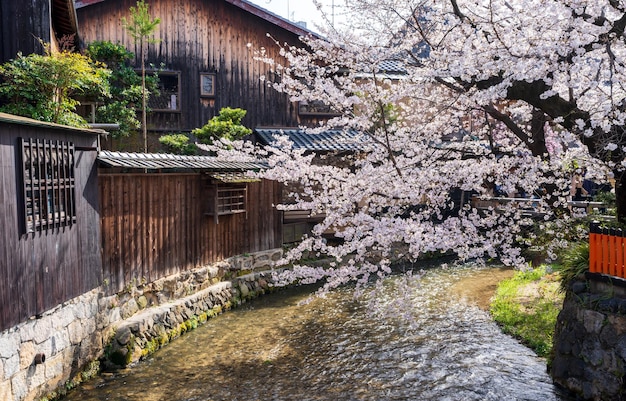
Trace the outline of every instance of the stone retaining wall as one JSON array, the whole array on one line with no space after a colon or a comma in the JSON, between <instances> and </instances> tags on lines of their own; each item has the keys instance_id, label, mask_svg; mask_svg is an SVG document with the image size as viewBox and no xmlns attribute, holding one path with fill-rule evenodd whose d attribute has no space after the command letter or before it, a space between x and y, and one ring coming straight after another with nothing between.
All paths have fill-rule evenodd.
<instances>
[{"instance_id":1,"label":"stone retaining wall","mask_svg":"<svg viewBox=\"0 0 626 401\"><path fill-rule=\"evenodd\" d=\"M271 289L271 279L268 271L272 262L283 256L280 248L250 255L238 256L216 264L160 279L152 283L137 283L129 286L121 293L106 297L106 284L12 328L0 333L0 401L29 401L57 395L98 369L97 359L102 359L105 369L136 361L213 316L225 310Z\"/></svg>"},{"instance_id":2,"label":"stone retaining wall","mask_svg":"<svg viewBox=\"0 0 626 401\"><path fill-rule=\"evenodd\" d=\"M213 285L190 296L147 309L122 322L117 328L116 333L107 345L103 358L103 369L117 369L138 361L178 337L195 328L207 320L240 303L269 291L271 279L270 275L261 272L249 274L227 282L223 282Z\"/></svg>"},{"instance_id":3,"label":"stone retaining wall","mask_svg":"<svg viewBox=\"0 0 626 401\"><path fill-rule=\"evenodd\" d=\"M551 374L555 382L573 392L579 397L586 400L626 400L626 290L613 282L602 282L596 277L589 277L589 280L580 280L573 282L565 297L563 308L558 317L554 340L554 357L551 364Z\"/></svg>"}]
</instances>

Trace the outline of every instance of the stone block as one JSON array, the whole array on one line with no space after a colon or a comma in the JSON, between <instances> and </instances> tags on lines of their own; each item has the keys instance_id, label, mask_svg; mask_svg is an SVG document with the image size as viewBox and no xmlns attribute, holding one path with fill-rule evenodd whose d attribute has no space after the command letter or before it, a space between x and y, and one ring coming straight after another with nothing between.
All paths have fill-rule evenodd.
<instances>
[{"instance_id":1,"label":"stone block","mask_svg":"<svg viewBox=\"0 0 626 401\"><path fill-rule=\"evenodd\" d=\"M607 316L609 325L613 327L616 336L620 336L626 334L626 316L616 315L609 315L608 318Z\"/></svg>"},{"instance_id":2,"label":"stone block","mask_svg":"<svg viewBox=\"0 0 626 401\"><path fill-rule=\"evenodd\" d=\"M34 335L33 340L34 338L35 343L40 344L49 339L52 333L52 325L50 319L44 317L44 318L40 319L35 322L33 330L34 330Z\"/></svg>"},{"instance_id":3,"label":"stone block","mask_svg":"<svg viewBox=\"0 0 626 401\"><path fill-rule=\"evenodd\" d=\"M246 298L249 294L249 290L245 282L241 282L238 287L239 291L241 295L241 298Z\"/></svg>"},{"instance_id":4,"label":"stone block","mask_svg":"<svg viewBox=\"0 0 626 401\"><path fill-rule=\"evenodd\" d=\"M46 368L45 364L40 364L31 366L28 371L27 378L27 382L29 392L30 391L37 387L38 387L44 384L46 380L45 373Z\"/></svg>"},{"instance_id":5,"label":"stone block","mask_svg":"<svg viewBox=\"0 0 626 401\"><path fill-rule=\"evenodd\" d=\"M581 351L581 357L590 364L595 367L596 367L602 364L604 357L604 351L600 348L598 342L587 342Z\"/></svg>"},{"instance_id":6,"label":"stone block","mask_svg":"<svg viewBox=\"0 0 626 401\"><path fill-rule=\"evenodd\" d=\"M76 305L70 305L72 306L67 306L59 310L54 316L52 328L55 330L61 330L65 328L71 324L75 319L75 313Z\"/></svg>"},{"instance_id":7,"label":"stone block","mask_svg":"<svg viewBox=\"0 0 626 401\"><path fill-rule=\"evenodd\" d=\"M278 261L282 258L283 254L282 250L278 249L272 252L271 260L274 262L276 262Z\"/></svg>"},{"instance_id":8,"label":"stone block","mask_svg":"<svg viewBox=\"0 0 626 401\"><path fill-rule=\"evenodd\" d=\"M10 357L11 358L4 359L4 377L5 379L9 379L13 376L19 371L20 365L20 361L19 354L17 353Z\"/></svg>"},{"instance_id":9,"label":"stone block","mask_svg":"<svg viewBox=\"0 0 626 401\"><path fill-rule=\"evenodd\" d=\"M20 338L21 342L25 342L34 340L34 327L35 321L31 320L21 327L19 331Z\"/></svg>"},{"instance_id":10,"label":"stone block","mask_svg":"<svg viewBox=\"0 0 626 401\"><path fill-rule=\"evenodd\" d=\"M123 346L127 345L130 341L132 335L131 331L129 327L121 327L117 332L115 337L118 343L119 344Z\"/></svg>"},{"instance_id":11,"label":"stone block","mask_svg":"<svg viewBox=\"0 0 626 401\"><path fill-rule=\"evenodd\" d=\"M625 361L626 361L626 335L622 335L618 340L616 344L615 349L616 353Z\"/></svg>"},{"instance_id":12,"label":"stone block","mask_svg":"<svg viewBox=\"0 0 626 401\"><path fill-rule=\"evenodd\" d=\"M599 337L601 344L605 347L614 347L619 337L616 333L615 327L609 321L601 330Z\"/></svg>"},{"instance_id":13,"label":"stone block","mask_svg":"<svg viewBox=\"0 0 626 401\"><path fill-rule=\"evenodd\" d=\"M63 330L55 333L52 337L52 352L46 356L51 356L56 354L70 347L70 342L69 335L67 330Z\"/></svg>"},{"instance_id":14,"label":"stone block","mask_svg":"<svg viewBox=\"0 0 626 401\"><path fill-rule=\"evenodd\" d=\"M584 399L589 400L594 399L594 395L597 395L597 390L594 385L590 382L588 381L584 381L582 387L582 395Z\"/></svg>"},{"instance_id":15,"label":"stone block","mask_svg":"<svg viewBox=\"0 0 626 401\"><path fill-rule=\"evenodd\" d=\"M209 266L208 269L209 278L214 278L218 276L219 274L219 268L216 266Z\"/></svg>"},{"instance_id":16,"label":"stone block","mask_svg":"<svg viewBox=\"0 0 626 401\"><path fill-rule=\"evenodd\" d=\"M565 382L565 387L572 391L573 392L578 394L582 393L583 389L583 385L580 379L571 377L573 378L568 378Z\"/></svg>"},{"instance_id":17,"label":"stone block","mask_svg":"<svg viewBox=\"0 0 626 401\"><path fill-rule=\"evenodd\" d=\"M83 327L82 323L78 320L76 320L69 325L67 331L69 336L69 340L72 345L76 345L80 343L84 337Z\"/></svg>"},{"instance_id":18,"label":"stone block","mask_svg":"<svg viewBox=\"0 0 626 401\"><path fill-rule=\"evenodd\" d=\"M0 358L9 358L17 353L18 345L18 341L17 336L13 333L7 334L0 336Z\"/></svg>"},{"instance_id":19,"label":"stone block","mask_svg":"<svg viewBox=\"0 0 626 401\"><path fill-rule=\"evenodd\" d=\"M618 301L618 305L617 312L621 314L626 314L626 300L624 299L622 299Z\"/></svg>"},{"instance_id":20,"label":"stone block","mask_svg":"<svg viewBox=\"0 0 626 401\"><path fill-rule=\"evenodd\" d=\"M611 374L616 377L620 377L623 373L624 369L624 364L622 360L618 357L616 353L610 350L605 350L604 358L603 363L601 367L602 370Z\"/></svg>"},{"instance_id":21,"label":"stone block","mask_svg":"<svg viewBox=\"0 0 626 401\"><path fill-rule=\"evenodd\" d=\"M58 377L59 376L63 375L64 371L64 362L66 357L64 353L60 353L46 360L45 364L45 375L46 381L48 381ZM68 368L69 371L69 365Z\"/></svg>"},{"instance_id":22,"label":"stone block","mask_svg":"<svg viewBox=\"0 0 626 401\"><path fill-rule=\"evenodd\" d=\"M127 319L135 314L139 309L139 308L135 300L131 298L121 307L121 315L123 319Z\"/></svg>"},{"instance_id":23,"label":"stone block","mask_svg":"<svg viewBox=\"0 0 626 401\"><path fill-rule=\"evenodd\" d=\"M9 380L0 380L0 400L12 400L14 399L11 386L11 381Z\"/></svg>"},{"instance_id":24,"label":"stone block","mask_svg":"<svg viewBox=\"0 0 626 401\"><path fill-rule=\"evenodd\" d=\"M599 312L591 310L586 309L582 311L582 320L585 328L588 333L599 334L606 316Z\"/></svg>"},{"instance_id":25,"label":"stone block","mask_svg":"<svg viewBox=\"0 0 626 401\"><path fill-rule=\"evenodd\" d=\"M93 318L97 316L99 312L97 300L97 298L94 293L94 295L89 297L88 301L86 304L86 310L87 314L86 318Z\"/></svg>"},{"instance_id":26,"label":"stone block","mask_svg":"<svg viewBox=\"0 0 626 401\"><path fill-rule=\"evenodd\" d=\"M575 294L580 294L586 292L588 288L587 283L582 281L577 281L572 284L572 292Z\"/></svg>"},{"instance_id":27,"label":"stone block","mask_svg":"<svg viewBox=\"0 0 626 401\"><path fill-rule=\"evenodd\" d=\"M143 295L139 297L136 302L139 309L144 309L147 307L148 303L148 302L147 298Z\"/></svg>"},{"instance_id":28,"label":"stone block","mask_svg":"<svg viewBox=\"0 0 626 401\"><path fill-rule=\"evenodd\" d=\"M157 301L159 305L169 302L169 297L167 294L163 293L158 293L157 296Z\"/></svg>"},{"instance_id":29,"label":"stone block","mask_svg":"<svg viewBox=\"0 0 626 401\"><path fill-rule=\"evenodd\" d=\"M194 272L194 278L198 283L202 283L209 279L209 268L205 267L198 270Z\"/></svg>"},{"instance_id":30,"label":"stone block","mask_svg":"<svg viewBox=\"0 0 626 401\"><path fill-rule=\"evenodd\" d=\"M15 400L21 400L25 398L29 391L27 382L26 377L27 371L23 371L11 378L11 384L12 388L13 396Z\"/></svg>"},{"instance_id":31,"label":"stone block","mask_svg":"<svg viewBox=\"0 0 626 401\"><path fill-rule=\"evenodd\" d=\"M20 370L23 370L34 364L35 355L38 353L34 342L30 341L21 344L19 351L20 359Z\"/></svg>"},{"instance_id":32,"label":"stone block","mask_svg":"<svg viewBox=\"0 0 626 401\"><path fill-rule=\"evenodd\" d=\"M117 307L116 307L112 309L111 310L109 314L109 324L113 324L118 322L122 320L121 312L121 308Z\"/></svg>"}]
</instances>

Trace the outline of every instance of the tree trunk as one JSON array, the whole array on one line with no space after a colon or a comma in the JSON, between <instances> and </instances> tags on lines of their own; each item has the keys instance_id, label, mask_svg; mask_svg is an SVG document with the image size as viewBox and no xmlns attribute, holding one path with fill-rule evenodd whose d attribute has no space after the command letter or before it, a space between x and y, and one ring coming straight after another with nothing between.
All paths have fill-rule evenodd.
<instances>
[{"instance_id":1,"label":"tree trunk","mask_svg":"<svg viewBox=\"0 0 626 401\"><path fill-rule=\"evenodd\" d=\"M618 223L625 224L626 222L626 172L615 172L615 189L616 199L617 219Z\"/></svg>"},{"instance_id":2,"label":"tree trunk","mask_svg":"<svg viewBox=\"0 0 626 401\"><path fill-rule=\"evenodd\" d=\"M143 38L140 42L141 61L142 83L142 129L144 145L144 153L148 153L147 136L147 109L146 94L145 71L145 64L144 45Z\"/></svg>"}]
</instances>

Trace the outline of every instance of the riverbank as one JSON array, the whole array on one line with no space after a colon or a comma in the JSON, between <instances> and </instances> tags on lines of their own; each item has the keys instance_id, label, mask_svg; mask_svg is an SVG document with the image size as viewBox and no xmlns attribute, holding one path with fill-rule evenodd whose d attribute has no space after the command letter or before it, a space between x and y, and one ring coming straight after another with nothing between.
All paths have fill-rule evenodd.
<instances>
[{"instance_id":1,"label":"riverbank","mask_svg":"<svg viewBox=\"0 0 626 401\"><path fill-rule=\"evenodd\" d=\"M541 357L548 357L552 349L554 330L557 317L563 305L564 293L560 289L561 278L559 273L552 270L552 266L544 265L534 269L516 272L513 277L503 280L498 286L491 302L489 310L493 318L500 326L504 332L516 338L529 347Z\"/></svg>"}]
</instances>

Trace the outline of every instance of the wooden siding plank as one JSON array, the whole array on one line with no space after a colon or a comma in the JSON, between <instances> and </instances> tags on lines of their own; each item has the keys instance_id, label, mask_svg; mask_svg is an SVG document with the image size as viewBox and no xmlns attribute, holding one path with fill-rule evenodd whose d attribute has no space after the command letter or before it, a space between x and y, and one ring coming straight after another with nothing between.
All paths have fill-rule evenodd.
<instances>
[{"instance_id":1,"label":"wooden siding plank","mask_svg":"<svg viewBox=\"0 0 626 401\"><path fill-rule=\"evenodd\" d=\"M115 252L104 252L103 266L118 264L122 270L118 272L119 282L116 287L121 288L130 283L125 279L146 277L146 281L153 281L164 276L221 260L234 255L264 249L264 245L277 245L276 238L282 238L280 222L274 222L277 215L271 205L278 202L276 184L266 181L250 184L247 204L248 213L220 216L218 225L210 216L205 216L207 192L201 188L202 180L199 174L168 174L126 175L111 175L101 180L103 221L103 237L113 241L124 241L119 225L125 225L125 220L117 218L112 219L113 224L106 224L109 214L115 215L120 207L128 207L120 199L129 188L141 189L143 195L138 193L130 204L139 210L129 210L137 216L141 216L142 224L134 217L135 225L141 226L136 231L138 236L143 236L147 249L145 258L138 258L136 253L123 252L123 256L131 259L115 262ZM105 246L114 249L121 248L123 244L114 243ZM108 182L123 183L108 186Z\"/></svg>"},{"instance_id":2,"label":"wooden siding plank","mask_svg":"<svg viewBox=\"0 0 626 401\"><path fill-rule=\"evenodd\" d=\"M34 233L23 234L24 202L21 164L18 160L22 151L17 138L43 143L72 142L83 147L92 147L96 140L96 135L77 134L44 127L23 126L17 123L3 122L0 126L0 225L3 235L0 247L0 331L39 314L95 287L92 277L99 277L101 270L99 251L100 245L92 242L99 234L97 214L87 213L94 210L90 203L98 203L92 198L97 190L94 171L95 151L86 151L81 158L82 162L76 164L75 204L77 219L71 226L63 226L60 221L52 218L57 211L51 209L48 227L37 228ZM86 255L95 255L96 264L91 265ZM56 186L48 188L54 192L61 187ZM93 276L92 270L99 272Z\"/></svg>"},{"instance_id":3,"label":"wooden siding plank","mask_svg":"<svg viewBox=\"0 0 626 401\"><path fill-rule=\"evenodd\" d=\"M153 113L150 119L162 124L161 128L172 130L189 130L202 126L224 106L243 107L249 112L244 121L247 126L295 126L300 123L306 125L310 118L300 120L296 108L288 99L287 95L268 88L259 78L265 76L272 80L274 75L269 66L254 59L254 53L246 45L251 42L255 49L266 48L267 56L280 60L279 48L273 43L274 39L280 43L299 44L297 35L225 2L198 0L179 2L164 0L151 0L150 5L151 12L162 19L155 36L160 42L148 47L148 62L157 65L164 61L166 70L181 71L181 113ZM120 17L127 16L129 7L135 5L135 0L122 0L114 2L103 2L78 9L77 16L83 40L88 43L97 40L109 40L115 43L119 42L135 53L137 59L135 65L139 65L139 50L127 33L119 27ZM218 92L216 98L201 98L199 88L199 72L217 72ZM270 31L272 38L266 36Z\"/></svg>"}]
</instances>

